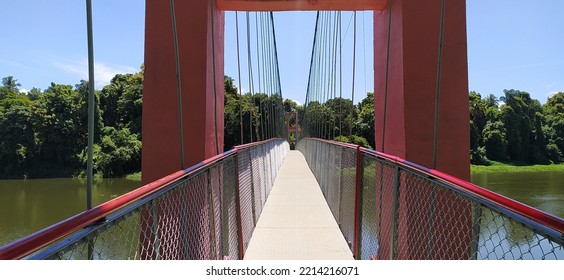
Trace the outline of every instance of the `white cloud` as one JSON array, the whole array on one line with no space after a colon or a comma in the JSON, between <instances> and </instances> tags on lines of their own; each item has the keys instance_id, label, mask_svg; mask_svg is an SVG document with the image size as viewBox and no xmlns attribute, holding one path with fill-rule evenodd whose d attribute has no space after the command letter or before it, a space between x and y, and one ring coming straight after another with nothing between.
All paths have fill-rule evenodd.
<instances>
[{"instance_id":1,"label":"white cloud","mask_svg":"<svg viewBox=\"0 0 564 280\"><path fill-rule=\"evenodd\" d=\"M134 73L138 70L136 68L128 66L111 65L101 62L95 62L94 71L95 88L100 89L104 86L109 84L111 80L116 74ZM64 61L54 61L53 64L58 68L64 71L69 73L74 74L80 79L84 80L88 80L88 64L86 60L76 62Z\"/></svg>"},{"instance_id":2,"label":"white cloud","mask_svg":"<svg viewBox=\"0 0 564 280\"><path fill-rule=\"evenodd\" d=\"M292 99L291 100L295 102L296 102L298 106L301 106L302 105L299 101Z\"/></svg>"},{"instance_id":3,"label":"white cloud","mask_svg":"<svg viewBox=\"0 0 564 280\"><path fill-rule=\"evenodd\" d=\"M23 89L23 88L19 90L19 92L27 95L29 92L27 89Z\"/></svg>"},{"instance_id":4,"label":"white cloud","mask_svg":"<svg viewBox=\"0 0 564 280\"><path fill-rule=\"evenodd\" d=\"M559 92L564 92L564 90L559 91L557 90L558 91L553 91L548 93L547 96L547 98L550 98Z\"/></svg>"}]
</instances>

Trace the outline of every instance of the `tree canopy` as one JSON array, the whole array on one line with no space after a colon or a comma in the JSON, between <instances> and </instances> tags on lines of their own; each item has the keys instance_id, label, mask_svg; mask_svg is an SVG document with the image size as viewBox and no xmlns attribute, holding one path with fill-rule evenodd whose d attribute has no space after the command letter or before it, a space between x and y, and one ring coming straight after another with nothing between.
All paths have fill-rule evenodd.
<instances>
[{"instance_id":1,"label":"tree canopy","mask_svg":"<svg viewBox=\"0 0 564 280\"><path fill-rule=\"evenodd\" d=\"M87 105L88 81L81 81L74 86L53 83L45 90L34 88L27 92L19 92L21 85L12 75L2 79L0 90L0 179L81 176L86 164L87 126ZM543 164L564 162L564 92L559 92L550 97L544 105L532 98L528 92L506 89L499 98L491 94L483 97L477 92L469 92L470 136L470 161L475 164L489 164L492 160L520 164ZM292 100L262 93L239 93L232 78L225 76L224 82L225 104L224 150L228 150L242 142L246 143L284 135L284 112L298 112L300 124L303 130L299 138L307 136L354 143L368 147L374 147L374 94L370 92L357 104L346 98L333 98L322 103L312 102L303 106ZM115 75L109 84L96 92L97 105L95 119L94 170L100 176L117 177L140 171L141 153L143 78L143 67L139 73Z\"/></svg>"},{"instance_id":2,"label":"tree canopy","mask_svg":"<svg viewBox=\"0 0 564 280\"><path fill-rule=\"evenodd\" d=\"M20 93L17 87L21 86L14 77L10 76L2 79L3 85L0 89L0 178L42 178L80 176L86 165L87 128L88 114L87 106L88 82L83 80L75 86L52 83L45 91L35 88L26 93ZM96 93L97 104L95 122L94 171L101 176L117 177L140 170L141 132L142 88L143 73L116 75L109 84Z\"/></svg>"},{"instance_id":3,"label":"tree canopy","mask_svg":"<svg viewBox=\"0 0 564 280\"><path fill-rule=\"evenodd\" d=\"M563 162L562 153L564 146L564 99L564 92L558 92L548 99L544 106L539 101L531 98L529 93L512 89L504 91L504 95L498 99L491 94L483 99L479 93L470 92L469 96L470 102L471 162L475 164L488 164L490 160L520 164L536 164L559 163Z\"/></svg>"}]
</instances>

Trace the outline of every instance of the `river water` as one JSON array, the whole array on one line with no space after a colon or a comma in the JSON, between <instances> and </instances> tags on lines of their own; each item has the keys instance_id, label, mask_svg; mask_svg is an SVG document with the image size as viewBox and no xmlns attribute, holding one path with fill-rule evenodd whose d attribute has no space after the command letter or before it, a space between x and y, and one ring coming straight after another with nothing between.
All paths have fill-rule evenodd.
<instances>
[{"instance_id":1,"label":"river water","mask_svg":"<svg viewBox=\"0 0 564 280\"><path fill-rule=\"evenodd\" d=\"M564 171L548 171L545 172L472 172L472 182L483 187L500 194L539 209L545 212L564 218Z\"/></svg>"},{"instance_id":2,"label":"river water","mask_svg":"<svg viewBox=\"0 0 564 280\"><path fill-rule=\"evenodd\" d=\"M85 180L77 179L42 179L38 180L0 180L0 246L18 239L57 222L70 217L85 210L86 200ZM560 217L564 217L564 171L559 172L515 173L494 172L472 172L472 182L485 187L491 190ZM119 179L97 179L93 191L93 204L98 205L110 199L125 193L138 187L141 183L137 180Z\"/></svg>"},{"instance_id":3,"label":"river water","mask_svg":"<svg viewBox=\"0 0 564 280\"><path fill-rule=\"evenodd\" d=\"M7 180L0 180L0 246L28 235L34 232L84 211L86 207L86 179L62 179ZM134 189L140 186L140 181L125 179L96 179L93 188L93 205L95 206Z\"/></svg>"}]
</instances>

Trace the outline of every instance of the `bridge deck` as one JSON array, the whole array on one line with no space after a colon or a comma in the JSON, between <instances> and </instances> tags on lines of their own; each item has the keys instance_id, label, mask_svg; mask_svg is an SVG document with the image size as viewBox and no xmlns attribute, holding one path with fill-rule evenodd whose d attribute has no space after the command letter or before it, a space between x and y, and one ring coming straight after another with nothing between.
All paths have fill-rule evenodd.
<instances>
[{"instance_id":1,"label":"bridge deck","mask_svg":"<svg viewBox=\"0 0 564 280\"><path fill-rule=\"evenodd\" d=\"M265 205L245 254L245 259L284 259L288 260L311 259L334 259L353 260L352 254L328 206L317 182L310 170L303 155L298 151L290 151L286 157L280 169L269 197Z\"/></svg>"}]
</instances>

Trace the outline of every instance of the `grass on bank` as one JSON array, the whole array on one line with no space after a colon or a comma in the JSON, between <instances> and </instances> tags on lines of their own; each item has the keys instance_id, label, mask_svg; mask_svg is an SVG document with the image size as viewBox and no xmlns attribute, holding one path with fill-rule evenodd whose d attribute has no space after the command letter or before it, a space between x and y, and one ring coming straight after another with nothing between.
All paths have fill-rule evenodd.
<instances>
[{"instance_id":1,"label":"grass on bank","mask_svg":"<svg viewBox=\"0 0 564 280\"><path fill-rule=\"evenodd\" d=\"M564 164L559 164L537 165L521 165L509 164L495 161L491 161L491 165L487 166L483 165L471 165L471 171L474 172L539 172L560 171L564 171Z\"/></svg>"},{"instance_id":2,"label":"grass on bank","mask_svg":"<svg viewBox=\"0 0 564 280\"><path fill-rule=\"evenodd\" d=\"M471 171L474 172L539 172L560 171L564 172L564 164L533 165L522 165L510 164L494 161L490 161L491 165L487 166L483 165L471 165ZM136 172L125 176L125 179L141 181L141 172ZM101 176L98 178L102 178Z\"/></svg>"},{"instance_id":3,"label":"grass on bank","mask_svg":"<svg viewBox=\"0 0 564 280\"><path fill-rule=\"evenodd\" d=\"M141 172L137 172L135 173L129 174L124 177L127 179L132 180L136 180L141 181Z\"/></svg>"},{"instance_id":4,"label":"grass on bank","mask_svg":"<svg viewBox=\"0 0 564 280\"><path fill-rule=\"evenodd\" d=\"M533 165L522 165L510 164L494 161L490 161L491 165L487 166L483 165L471 165L471 171L474 172L541 172L560 171L564 172L564 164ZM126 179L133 180L141 181L141 172L136 172L125 176Z\"/></svg>"}]
</instances>

